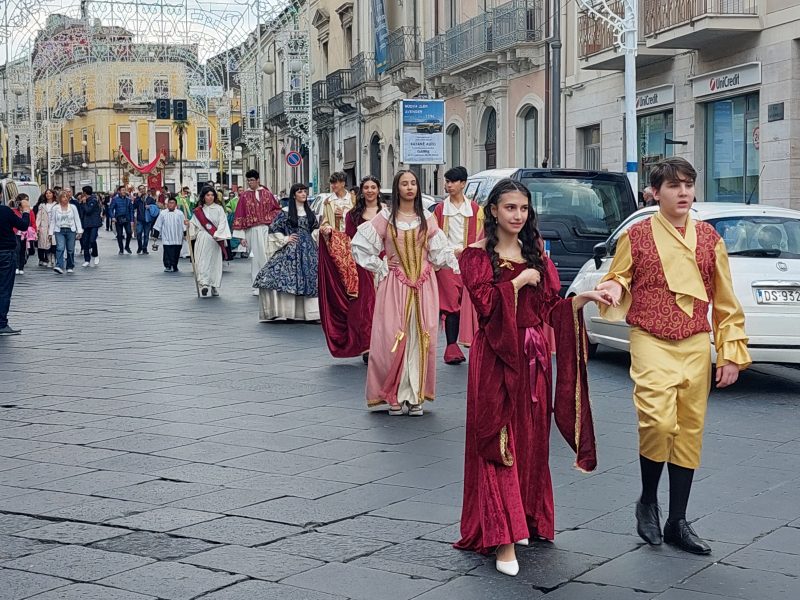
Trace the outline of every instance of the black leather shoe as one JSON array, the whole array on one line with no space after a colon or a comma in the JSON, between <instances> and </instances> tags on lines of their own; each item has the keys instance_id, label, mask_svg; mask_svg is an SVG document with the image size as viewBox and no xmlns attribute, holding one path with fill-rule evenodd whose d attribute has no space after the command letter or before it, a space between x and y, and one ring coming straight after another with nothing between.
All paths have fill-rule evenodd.
<instances>
[{"instance_id":1,"label":"black leather shoe","mask_svg":"<svg viewBox=\"0 0 800 600\"><path fill-rule=\"evenodd\" d=\"M674 523L667 521L664 530L664 541L669 544L677 547L687 552L702 555L707 555L711 553L711 549L707 543L699 537L690 525L685 519L681 519Z\"/></svg>"},{"instance_id":2,"label":"black leather shoe","mask_svg":"<svg viewBox=\"0 0 800 600\"><path fill-rule=\"evenodd\" d=\"M651 545L662 545L662 536L660 524L660 510L657 503L647 504L638 501L636 507L637 532L642 539Z\"/></svg>"}]
</instances>

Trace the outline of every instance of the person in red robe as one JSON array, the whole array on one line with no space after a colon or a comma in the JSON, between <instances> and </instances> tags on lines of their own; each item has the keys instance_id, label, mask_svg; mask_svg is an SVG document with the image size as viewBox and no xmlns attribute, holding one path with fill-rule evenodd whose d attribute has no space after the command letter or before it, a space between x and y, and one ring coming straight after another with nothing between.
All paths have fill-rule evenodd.
<instances>
[{"instance_id":1,"label":"person in red robe","mask_svg":"<svg viewBox=\"0 0 800 600\"><path fill-rule=\"evenodd\" d=\"M576 454L576 467L588 473L596 467L595 441L586 374L587 343L582 318L582 306L591 300L607 305L609 293L590 291L568 300L559 297L559 276L553 264L545 254L526 186L505 178L490 193L485 210L485 238L465 249L459 261L463 280L478 315L479 328L471 348L468 380L464 487L461 523L461 539L454 547L486 554L496 548L498 571L515 576L519 569L514 550L514 543L526 544L531 536L554 539L554 500L548 460L551 415L555 416L556 425ZM545 323L554 327L558 346L556 391L552 398L552 364Z\"/></svg>"},{"instance_id":2,"label":"person in red robe","mask_svg":"<svg viewBox=\"0 0 800 600\"><path fill-rule=\"evenodd\" d=\"M447 237L448 243L458 257L466 247L483 237L483 210L477 203L466 198L463 193L469 176L465 167L458 166L450 169L444 175L448 197L434 207L434 214L440 227ZM466 360L460 348L459 343L466 347L471 345L477 326L477 318L468 295L464 293L461 276L447 267L436 270L439 294L440 313L443 321L447 345L444 355L444 362L453 365L460 364Z\"/></svg>"},{"instance_id":3,"label":"person in red robe","mask_svg":"<svg viewBox=\"0 0 800 600\"><path fill-rule=\"evenodd\" d=\"M380 180L370 175L362 179L354 207L344 214L344 234L339 234L330 228L326 236L324 231L319 247L318 284L320 317L323 330L330 353L334 358L347 358L362 355L366 363L369 349L375 300L375 279L373 274L354 262L349 241L355 236L358 226L376 216L382 208L380 197ZM354 267L357 274L356 281L348 285L343 276L340 263L347 259Z\"/></svg>"}]
</instances>

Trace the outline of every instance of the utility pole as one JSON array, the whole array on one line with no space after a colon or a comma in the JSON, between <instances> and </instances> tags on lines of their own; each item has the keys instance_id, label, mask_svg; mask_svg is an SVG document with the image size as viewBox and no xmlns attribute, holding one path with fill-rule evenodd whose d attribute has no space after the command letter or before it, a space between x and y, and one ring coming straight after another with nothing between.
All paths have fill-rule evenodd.
<instances>
[{"instance_id":1,"label":"utility pole","mask_svg":"<svg viewBox=\"0 0 800 600\"><path fill-rule=\"evenodd\" d=\"M624 90L625 140L625 170L634 195L638 194L638 167L636 93L636 58L638 51L638 0L622 0L624 7L624 15L619 15L612 9L611 0L578 0L579 3L593 18L603 20L615 35L615 43L625 54Z\"/></svg>"},{"instance_id":2,"label":"utility pole","mask_svg":"<svg viewBox=\"0 0 800 600\"><path fill-rule=\"evenodd\" d=\"M561 24L561 6L559 0L553 0L553 31L550 46L552 50L551 65L551 110L550 115L552 140L551 145L550 168L561 168L561 50L562 46L560 34Z\"/></svg>"}]
</instances>

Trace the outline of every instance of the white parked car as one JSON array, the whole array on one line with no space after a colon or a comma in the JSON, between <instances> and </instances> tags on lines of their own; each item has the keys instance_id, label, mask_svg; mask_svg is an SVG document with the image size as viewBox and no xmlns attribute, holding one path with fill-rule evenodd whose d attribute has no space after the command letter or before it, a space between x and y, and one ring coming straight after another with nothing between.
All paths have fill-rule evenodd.
<instances>
[{"instance_id":1,"label":"white parked car","mask_svg":"<svg viewBox=\"0 0 800 600\"><path fill-rule=\"evenodd\" d=\"M745 312L749 349L754 362L800 364L800 211L760 205L697 202L693 205L692 218L712 223L726 243L735 292ZM595 246L595 256L584 265L567 291L567 296L593 289L610 267L617 240L631 225L652 215L658 207L648 207L640 210L628 217L605 242ZM629 328L624 321L607 321L601 318L595 304L585 306L584 313L591 354L595 353L599 344L622 350L629 349Z\"/></svg>"}]
</instances>

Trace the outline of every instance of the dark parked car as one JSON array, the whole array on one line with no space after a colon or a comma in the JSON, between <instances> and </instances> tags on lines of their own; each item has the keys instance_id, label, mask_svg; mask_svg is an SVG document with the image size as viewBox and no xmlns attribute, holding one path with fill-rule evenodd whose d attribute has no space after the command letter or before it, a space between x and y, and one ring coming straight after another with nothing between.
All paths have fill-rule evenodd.
<instances>
[{"instance_id":1,"label":"dark parked car","mask_svg":"<svg viewBox=\"0 0 800 600\"><path fill-rule=\"evenodd\" d=\"M465 195L483 206L491 190L498 181L506 177L520 181L531 191L533 206L539 218L539 228L550 256L559 272L563 294L571 283L584 263L593 257L593 248L598 243L604 242L623 220L636 210L636 200L626 176L620 173L579 170L510 168L484 171L471 176L468 180Z\"/></svg>"}]
</instances>

